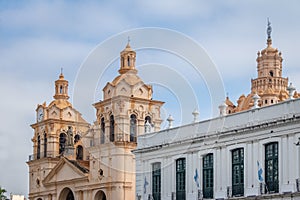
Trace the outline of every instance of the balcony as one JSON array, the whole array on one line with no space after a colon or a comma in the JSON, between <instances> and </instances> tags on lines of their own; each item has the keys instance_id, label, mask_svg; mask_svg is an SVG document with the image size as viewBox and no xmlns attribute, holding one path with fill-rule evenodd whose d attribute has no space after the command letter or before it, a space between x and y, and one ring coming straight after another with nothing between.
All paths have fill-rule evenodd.
<instances>
[{"instance_id":1,"label":"balcony","mask_svg":"<svg viewBox=\"0 0 300 200\"><path fill-rule=\"evenodd\" d=\"M39 160L37 159L48 158L55 158L60 156L59 153L60 152L54 151L48 151L46 152L42 152L35 154L29 155L28 161Z\"/></svg>"}]
</instances>

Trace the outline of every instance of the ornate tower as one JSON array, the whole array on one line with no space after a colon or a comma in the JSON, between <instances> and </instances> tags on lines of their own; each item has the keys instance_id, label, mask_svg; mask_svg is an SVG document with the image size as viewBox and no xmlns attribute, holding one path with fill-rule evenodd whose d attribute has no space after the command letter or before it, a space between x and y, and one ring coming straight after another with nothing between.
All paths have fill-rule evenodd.
<instances>
[{"instance_id":1,"label":"ornate tower","mask_svg":"<svg viewBox=\"0 0 300 200\"><path fill-rule=\"evenodd\" d=\"M256 106L266 106L278 103L285 100L289 97L287 90L288 82L288 78L282 78L282 63L283 59L281 53L276 48L272 47L272 42L271 33L272 31L271 24L268 20L267 35L267 47L260 52L260 50L257 54L257 78L251 80L251 93L246 96L244 94L239 97L238 102L237 100L238 105L236 107L227 97L226 104L229 105L227 109L227 113L232 113L250 109L254 106L254 101L253 97L259 98L258 104ZM298 93L294 93L294 97L298 98ZM259 96L255 96L256 93Z\"/></svg>"},{"instance_id":2,"label":"ornate tower","mask_svg":"<svg viewBox=\"0 0 300 200\"><path fill-rule=\"evenodd\" d=\"M54 195L55 187L45 181L50 172L54 173L54 168L61 160L63 158L70 160L76 160L84 163L88 156L84 146L82 143L81 139L88 129L89 125L81 116L79 112L73 108L72 104L68 100L68 81L64 79L64 75L61 73L58 80L55 81L55 89L54 100L47 106L45 102L41 105L38 105L36 110L37 116L37 122L31 125L34 131L34 134L32 139L33 145L33 154L29 156L29 160L27 163L29 167L29 199L45 198L50 199L49 195L55 199Z\"/></svg>"},{"instance_id":3,"label":"ornate tower","mask_svg":"<svg viewBox=\"0 0 300 200\"><path fill-rule=\"evenodd\" d=\"M68 81L64 79L64 76L62 72L61 73L58 80L55 81L55 92L54 99L58 100L59 99L63 100L67 100L69 99L68 92Z\"/></svg>"},{"instance_id":4,"label":"ornate tower","mask_svg":"<svg viewBox=\"0 0 300 200\"><path fill-rule=\"evenodd\" d=\"M94 127L95 135L95 147L89 150L94 160L99 160L99 167L103 173L102 183L106 189L106 194L109 199L135 199L135 159L134 155L131 151L135 149L137 144L137 136L145 133L159 130L162 121L160 117L160 109L163 104L161 101L152 100L152 87L144 83L137 74L137 70L135 66L136 54L137 53L131 49L129 42L126 47L120 54L120 64L119 75L111 82L107 83L103 90L103 100L94 104L96 110L97 120Z\"/></svg>"},{"instance_id":5,"label":"ornate tower","mask_svg":"<svg viewBox=\"0 0 300 200\"><path fill-rule=\"evenodd\" d=\"M271 30L271 24L268 20L267 36L268 34L267 43L267 47L260 52L257 53L258 56L256 60L257 62L257 69L258 77L250 81L252 85L251 90L252 94L256 93L261 97L260 105L265 106L277 103L282 101L289 97L286 89L288 85L288 78L282 78L282 62L283 60L281 54L277 49L272 47Z\"/></svg>"}]
</instances>

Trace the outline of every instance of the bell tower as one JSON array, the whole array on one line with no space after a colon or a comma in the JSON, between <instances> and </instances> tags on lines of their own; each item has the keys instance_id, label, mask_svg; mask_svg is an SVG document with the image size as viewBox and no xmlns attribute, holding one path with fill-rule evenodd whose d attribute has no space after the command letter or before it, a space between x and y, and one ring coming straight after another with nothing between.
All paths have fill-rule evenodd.
<instances>
[{"instance_id":1,"label":"bell tower","mask_svg":"<svg viewBox=\"0 0 300 200\"><path fill-rule=\"evenodd\" d=\"M282 62L283 60L281 52L278 51L278 49L273 47L272 44L271 32L272 32L271 24L268 19L267 34L267 47L260 52L260 50L257 54L257 71L258 75L256 79L251 80L252 87L251 88L251 93L253 94L257 93L261 98L260 102L260 106L265 106L274 104L280 102L284 100L289 96L286 89L288 85L288 78L282 78Z\"/></svg>"},{"instance_id":2,"label":"bell tower","mask_svg":"<svg viewBox=\"0 0 300 200\"><path fill-rule=\"evenodd\" d=\"M133 51L129 44L130 40L128 38L128 42L125 48L120 54L120 66L119 73L122 74L129 72L132 73L137 73L137 70L135 69L136 53L137 52Z\"/></svg>"},{"instance_id":3,"label":"bell tower","mask_svg":"<svg viewBox=\"0 0 300 200\"><path fill-rule=\"evenodd\" d=\"M56 100L60 99L67 100L69 99L68 92L68 81L64 79L64 76L61 68L61 74L59 75L59 79L55 81L55 95L53 96Z\"/></svg>"},{"instance_id":4,"label":"bell tower","mask_svg":"<svg viewBox=\"0 0 300 200\"><path fill-rule=\"evenodd\" d=\"M72 104L67 100L69 99L68 92L68 81L64 79L62 71L55 83L55 90L54 99L48 106L45 101L43 104L37 104L36 113L37 118L35 123L30 126L35 130L32 138L33 148L33 153L30 155L27 163L29 167L29 199L38 199L35 197L45 195L46 190L49 195L49 189L44 185L45 179L62 158L84 162L87 160L88 154L83 144L81 139L87 131L90 125L84 120L79 112L73 108Z\"/></svg>"},{"instance_id":5,"label":"bell tower","mask_svg":"<svg viewBox=\"0 0 300 200\"><path fill-rule=\"evenodd\" d=\"M108 185L107 192L108 199L135 199L135 157L132 151L137 147L137 137L143 134L159 130L162 121L160 117L160 109L164 102L158 101L152 99L152 86L145 84L137 74L138 72L135 65L136 59L136 52L130 46L129 41L124 49L120 54L120 63L119 74L112 82L108 82L103 89L103 100L94 104L96 111L97 119L93 127L95 134L95 147L90 151L91 155L94 159L99 160L99 167L106 176L101 180L103 184Z\"/></svg>"}]
</instances>

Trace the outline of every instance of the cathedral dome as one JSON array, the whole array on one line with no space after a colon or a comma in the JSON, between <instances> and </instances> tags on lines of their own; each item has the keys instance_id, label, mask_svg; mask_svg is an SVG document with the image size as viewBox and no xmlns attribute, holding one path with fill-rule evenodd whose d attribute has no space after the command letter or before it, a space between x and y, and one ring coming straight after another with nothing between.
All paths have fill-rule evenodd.
<instances>
[{"instance_id":1,"label":"cathedral dome","mask_svg":"<svg viewBox=\"0 0 300 200\"><path fill-rule=\"evenodd\" d=\"M60 109L63 109L68 107L72 107L72 105L69 101L61 99L56 99L54 100L50 103L48 107L50 108L51 107L55 106Z\"/></svg>"},{"instance_id":2,"label":"cathedral dome","mask_svg":"<svg viewBox=\"0 0 300 200\"><path fill-rule=\"evenodd\" d=\"M117 86L120 82L124 80L126 83L132 86L132 85L136 85L138 83L143 81L134 73L125 73L127 74L122 74L118 76L112 81L112 85L115 86Z\"/></svg>"}]
</instances>

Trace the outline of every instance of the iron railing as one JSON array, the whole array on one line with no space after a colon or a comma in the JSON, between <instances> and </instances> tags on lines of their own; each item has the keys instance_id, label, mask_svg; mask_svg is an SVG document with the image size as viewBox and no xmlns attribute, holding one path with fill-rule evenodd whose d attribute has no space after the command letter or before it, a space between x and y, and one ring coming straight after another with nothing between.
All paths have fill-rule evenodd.
<instances>
[{"instance_id":1,"label":"iron railing","mask_svg":"<svg viewBox=\"0 0 300 200\"><path fill-rule=\"evenodd\" d=\"M176 200L176 192L172 192L171 196L171 200Z\"/></svg>"},{"instance_id":2,"label":"iron railing","mask_svg":"<svg viewBox=\"0 0 300 200\"><path fill-rule=\"evenodd\" d=\"M236 185L232 186L232 196L238 197L239 196L243 196L244 194L244 184L238 184L240 185Z\"/></svg>"},{"instance_id":3,"label":"iron railing","mask_svg":"<svg viewBox=\"0 0 300 200\"><path fill-rule=\"evenodd\" d=\"M259 193L260 195L265 194L266 194L266 188L265 183L260 183L259 186Z\"/></svg>"},{"instance_id":4,"label":"iron railing","mask_svg":"<svg viewBox=\"0 0 300 200\"><path fill-rule=\"evenodd\" d=\"M231 186L227 186L227 198L233 197L232 196L232 187Z\"/></svg>"},{"instance_id":5,"label":"iron railing","mask_svg":"<svg viewBox=\"0 0 300 200\"><path fill-rule=\"evenodd\" d=\"M198 189L197 198L197 200L203 200L203 194L202 190Z\"/></svg>"},{"instance_id":6,"label":"iron railing","mask_svg":"<svg viewBox=\"0 0 300 200\"><path fill-rule=\"evenodd\" d=\"M31 161L43 158L52 158L59 157L59 152L55 151L48 151L46 152L42 152L35 154L29 155L28 161Z\"/></svg>"},{"instance_id":7,"label":"iron railing","mask_svg":"<svg viewBox=\"0 0 300 200\"><path fill-rule=\"evenodd\" d=\"M203 198L205 198L212 199L213 197L213 187L204 187L203 190L204 188L203 193Z\"/></svg>"}]
</instances>

